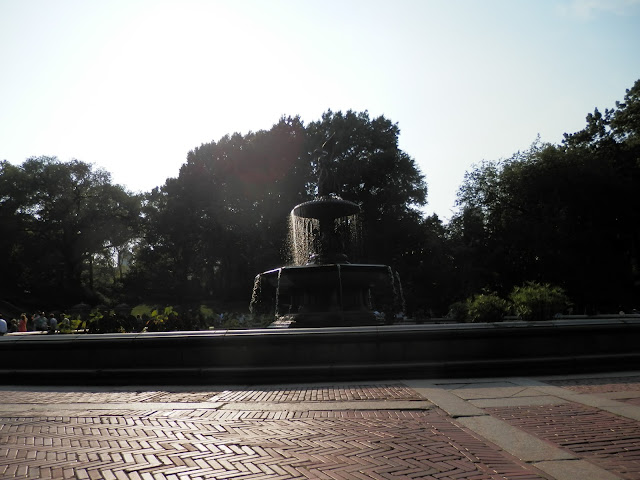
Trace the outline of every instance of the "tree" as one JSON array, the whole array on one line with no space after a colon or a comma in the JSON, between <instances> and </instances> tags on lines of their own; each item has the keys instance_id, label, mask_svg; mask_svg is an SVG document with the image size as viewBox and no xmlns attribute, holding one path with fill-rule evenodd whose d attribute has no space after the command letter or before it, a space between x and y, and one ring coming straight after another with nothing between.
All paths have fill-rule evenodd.
<instances>
[{"instance_id":1,"label":"tree","mask_svg":"<svg viewBox=\"0 0 640 480\"><path fill-rule=\"evenodd\" d=\"M287 219L290 209L305 196L304 189L310 179L300 156L305 132L298 117L282 119L268 131L251 132L244 136L236 134L203 145L190 151L177 179L169 179L162 188L154 190L148 197L145 208L146 224L145 242L140 248L133 277L148 286L154 279L148 274L163 265L162 280L165 292L182 301L198 298L213 298L227 302L244 300L247 304L253 276L260 271L283 263L282 247L287 237Z\"/></svg>"},{"instance_id":2,"label":"tree","mask_svg":"<svg viewBox=\"0 0 640 480\"><path fill-rule=\"evenodd\" d=\"M590 311L601 309L616 310L625 304L630 306L638 291L638 243L640 202L637 194L640 176L637 117L639 82L625 96L626 102L602 114L598 110L588 115L586 129L566 136L563 144L556 146L537 142L529 149L501 162L487 162L477 167L467 175L459 193L460 215L452 224L460 223L465 213L474 210L481 216L481 226L473 236L477 242L484 243L490 255L474 260L485 264L496 276L492 279L481 279L480 285L506 292L513 286L529 281L554 284L565 288L578 307Z\"/></svg>"},{"instance_id":3,"label":"tree","mask_svg":"<svg viewBox=\"0 0 640 480\"><path fill-rule=\"evenodd\" d=\"M0 277L0 290L14 294L25 288L21 284L23 257L25 246L23 242L26 238L24 234L28 220L28 214L22 207L25 202L25 192L23 188L22 169L3 160L0 164L0 225L2 225L2 233L0 237L0 269L3 273Z\"/></svg>"},{"instance_id":4,"label":"tree","mask_svg":"<svg viewBox=\"0 0 640 480\"><path fill-rule=\"evenodd\" d=\"M104 254L109 247L123 245L135 234L138 215L137 199L126 192L122 187L112 184L109 174L81 161L60 162L56 157L34 157L28 159L19 167L2 166L8 175L2 181L3 197L12 191L20 193L2 204L3 215L12 217L16 235L13 239L15 269L9 272L10 282L42 298L52 301L78 301L94 294L92 267L95 255Z\"/></svg>"},{"instance_id":5,"label":"tree","mask_svg":"<svg viewBox=\"0 0 640 480\"><path fill-rule=\"evenodd\" d=\"M456 274L455 251L448 235L448 227L435 215L424 218L421 222L421 233L411 237L415 242L412 247L413 253L411 262L404 262L402 276L403 286L408 303L407 307L410 313L417 317L443 316L448 310L449 305L459 297L459 285L456 281Z\"/></svg>"},{"instance_id":6,"label":"tree","mask_svg":"<svg viewBox=\"0 0 640 480\"><path fill-rule=\"evenodd\" d=\"M413 158L398 148L399 126L382 116L371 120L367 111L358 113L351 111L344 113L327 111L320 121L311 123L307 128L307 154L317 176L318 166L311 153L324 143L333 162L334 172L340 196L361 204L365 238L363 260L396 265L401 267L410 260L422 238L420 207L426 206L427 186Z\"/></svg>"}]
</instances>

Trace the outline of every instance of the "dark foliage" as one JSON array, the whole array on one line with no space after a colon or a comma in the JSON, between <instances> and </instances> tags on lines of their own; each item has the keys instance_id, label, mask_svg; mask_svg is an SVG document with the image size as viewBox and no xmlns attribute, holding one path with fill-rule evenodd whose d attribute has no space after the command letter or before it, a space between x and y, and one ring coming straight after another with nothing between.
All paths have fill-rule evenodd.
<instances>
[{"instance_id":1,"label":"dark foliage","mask_svg":"<svg viewBox=\"0 0 640 480\"><path fill-rule=\"evenodd\" d=\"M4 161L0 163L0 217L3 229L0 242L1 288L13 298L27 304L32 297L49 305L69 304L88 297L96 302L99 298L100 286L108 282L111 288L122 278L124 255L138 231L139 199L112 183L108 173L76 160L64 163L50 157L29 158L19 168ZM113 268L103 269L104 264L111 264Z\"/></svg>"},{"instance_id":2,"label":"dark foliage","mask_svg":"<svg viewBox=\"0 0 640 480\"><path fill-rule=\"evenodd\" d=\"M452 238L457 247L455 258L464 293L469 294L485 286L506 293L513 286L530 280L562 286L574 302L578 310L587 312L628 310L637 307L640 291L640 265L638 255L640 244L640 124L637 119L640 108L640 80L626 93L625 102L602 114L598 110L587 116L587 126L580 132L566 135L562 145L535 144L526 152L518 153L504 161L483 163L468 174L459 194L460 213L451 223Z\"/></svg>"}]
</instances>

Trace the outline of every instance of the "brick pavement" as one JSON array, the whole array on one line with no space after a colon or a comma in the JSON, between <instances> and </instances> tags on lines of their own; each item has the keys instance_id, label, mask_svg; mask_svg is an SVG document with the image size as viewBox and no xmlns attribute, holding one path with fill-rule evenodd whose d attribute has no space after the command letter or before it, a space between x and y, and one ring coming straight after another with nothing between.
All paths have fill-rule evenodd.
<instances>
[{"instance_id":1,"label":"brick pavement","mask_svg":"<svg viewBox=\"0 0 640 480\"><path fill-rule=\"evenodd\" d=\"M152 390L146 391L57 391L53 389L0 389L0 398L5 406L10 403L22 411L0 414L0 478L157 479L258 478L377 479L413 478L420 479L545 479L538 471L477 436L448 417L439 409L402 410L392 408L400 401L421 400L416 392L401 384L313 386L288 388L230 389L219 391ZM199 399L205 401L280 402L283 408L278 410L235 410L231 402L226 409L190 408ZM340 409L344 401L359 402L386 401L389 408L378 410ZM318 402L328 409L295 411L286 407L296 401ZM190 402L186 409L156 408L162 399L174 402L183 399ZM141 410L122 410L122 402L149 403L153 408ZM105 409L104 403L118 403L118 409ZM35 405L46 410L33 412Z\"/></svg>"},{"instance_id":2,"label":"brick pavement","mask_svg":"<svg viewBox=\"0 0 640 480\"><path fill-rule=\"evenodd\" d=\"M625 479L640 479L640 422L604 411L592 406L570 402L559 405L496 408L488 409L492 414L537 436L577 454ZM545 382L581 394L594 395L595 397L614 398L635 406L640 406L640 376L634 375L619 376L611 375L601 375L590 377L579 376L574 378L549 379Z\"/></svg>"},{"instance_id":3,"label":"brick pavement","mask_svg":"<svg viewBox=\"0 0 640 480\"><path fill-rule=\"evenodd\" d=\"M601 374L546 378L522 378L414 381L408 383L445 410L448 414L480 435L492 440L514 455L543 470L553 478L572 479L640 479L639 459L640 455L640 375L626 374Z\"/></svg>"},{"instance_id":4,"label":"brick pavement","mask_svg":"<svg viewBox=\"0 0 640 480\"><path fill-rule=\"evenodd\" d=\"M215 396L211 401L250 401L273 402L322 401L346 401L369 400L416 400L421 398L417 393L403 385L395 385L382 384L378 385L356 385L332 386L323 386L317 387L311 386L283 389L279 387L264 387L257 390L231 390L223 392Z\"/></svg>"},{"instance_id":5,"label":"brick pavement","mask_svg":"<svg viewBox=\"0 0 640 480\"><path fill-rule=\"evenodd\" d=\"M179 418L158 412L153 415L141 415L137 412L121 415L81 416L69 415L33 417L19 416L2 419L3 427L0 431L0 454L6 466L0 468L2 478L77 478L81 479L196 478L316 478L320 479L407 478L543 479L514 459L487 445L436 411L411 411L342 412L328 411L283 415L256 412L252 415L215 415L205 419Z\"/></svg>"},{"instance_id":6,"label":"brick pavement","mask_svg":"<svg viewBox=\"0 0 640 480\"><path fill-rule=\"evenodd\" d=\"M625 418L587 406L570 402L565 404L536 406L491 408L487 409L491 414L536 436L553 443L607 470L614 472L623 478L632 479L640 479L640 422Z\"/></svg>"},{"instance_id":7,"label":"brick pavement","mask_svg":"<svg viewBox=\"0 0 640 480\"><path fill-rule=\"evenodd\" d=\"M587 377L487 379L253 387L54 388L42 387L0 387L0 479L18 478L143 479L147 480L220 479L281 479L298 478L333 479L541 479L640 479L640 375L603 375Z\"/></svg>"},{"instance_id":8,"label":"brick pavement","mask_svg":"<svg viewBox=\"0 0 640 480\"><path fill-rule=\"evenodd\" d=\"M227 390L183 388L177 387L162 390L155 388L140 391L121 388L120 391L93 391L89 389L74 389L74 391L62 392L55 388L37 387L20 390L8 390L1 393L3 403L34 403L38 404L49 403L59 404L74 403L112 403L135 402L200 402L204 401L245 402L299 402L379 400L416 400L422 398L403 384L377 384L376 385L298 386L285 388L264 386L258 389L231 389Z\"/></svg>"},{"instance_id":9,"label":"brick pavement","mask_svg":"<svg viewBox=\"0 0 640 480\"><path fill-rule=\"evenodd\" d=\"M154 391L112 392L96 392L84 391L60 392L53 389L39 389L41 390L15 391L0 392L2 403L43 404L93 403L100 404L104 403L143 402L200 402L205 401L217 395L218 391L204 392L188 392Z\"/></svg>"}]
</instances>

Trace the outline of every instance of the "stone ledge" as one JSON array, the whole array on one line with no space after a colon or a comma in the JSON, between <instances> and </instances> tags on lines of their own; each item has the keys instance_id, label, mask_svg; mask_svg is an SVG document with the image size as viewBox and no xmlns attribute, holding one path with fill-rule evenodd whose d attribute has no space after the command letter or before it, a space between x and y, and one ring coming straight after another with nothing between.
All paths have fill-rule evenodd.
<instances>
[{"instance_id":1,"label":"stone ledge","mask_svg":"<svg viewBox=\"0 0 640 480\"><path fill-rule=\"evenodd\" d=\"M611 319L594 321L588 320L537 322L507 322L496 324L405 325L308 329L146 333L133 334L4 336L0 338L0 362L6 367L0 374L0 379L14 383L53 381L82 381L136 378L140 381L173 381L239 382L313 380L360 378L385 378L491 376L514 374L577 373L584 371L624 370L635 368L640 360L640 343L636 341L640 332L640 319Z\"/></svg>"}]
</instances>

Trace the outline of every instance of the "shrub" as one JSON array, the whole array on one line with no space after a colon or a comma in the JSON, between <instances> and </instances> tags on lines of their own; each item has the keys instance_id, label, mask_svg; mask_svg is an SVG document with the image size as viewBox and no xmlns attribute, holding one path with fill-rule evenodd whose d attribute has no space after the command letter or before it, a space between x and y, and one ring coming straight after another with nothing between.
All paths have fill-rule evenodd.
<instances>
[{"instance_id":1,"label":"shrub","mask_svg":"<svg viewBox=\"0 0 640 480\"><path fill-rule=\"evenodd\" d=\"M463 301L459 301L452 304L449 308L449 310L445 317L448 320L456 322L467 322L469 313L468 308L468 303Z\"/></svg>"},{"instance_id":2,"label":"shrub","mask_svg":"<svg viewBox=\"0 0 640 480\"><path fill-rule=\"evenodd\" d=\"M526 285L514 287L509 297L513 304L514 312L520 318L527 321L536 320L544 320L551 319L556 314L561 313L569 306L570 302L564 291L559 287L546 284L540 284L533 282L529 282L525 284Z\"/></svg>"},{"instance_id":3,"label":"shrub","mask_svg":"<svg viewBox=\"0 0 640 480\"><path fill-rule=\"evenodd\" d=\"M474 296L467 300L468 312L468 317L470 322L495 322L502 321L504 317L509 311L510 306L508 302L500 297L495 293L484 293Z\"/></svg>"},{"instance_id":4,"label":"shrub","mask_svg":"<svg viewBox=\"0 0 640 480\"><path fill-rule=\"evenodd\" d=\"M134 317L141 316L145 315L150 316L154 308L146 304L140 304L132 308L131 313Z\"/></svg>"}]
</instances>

